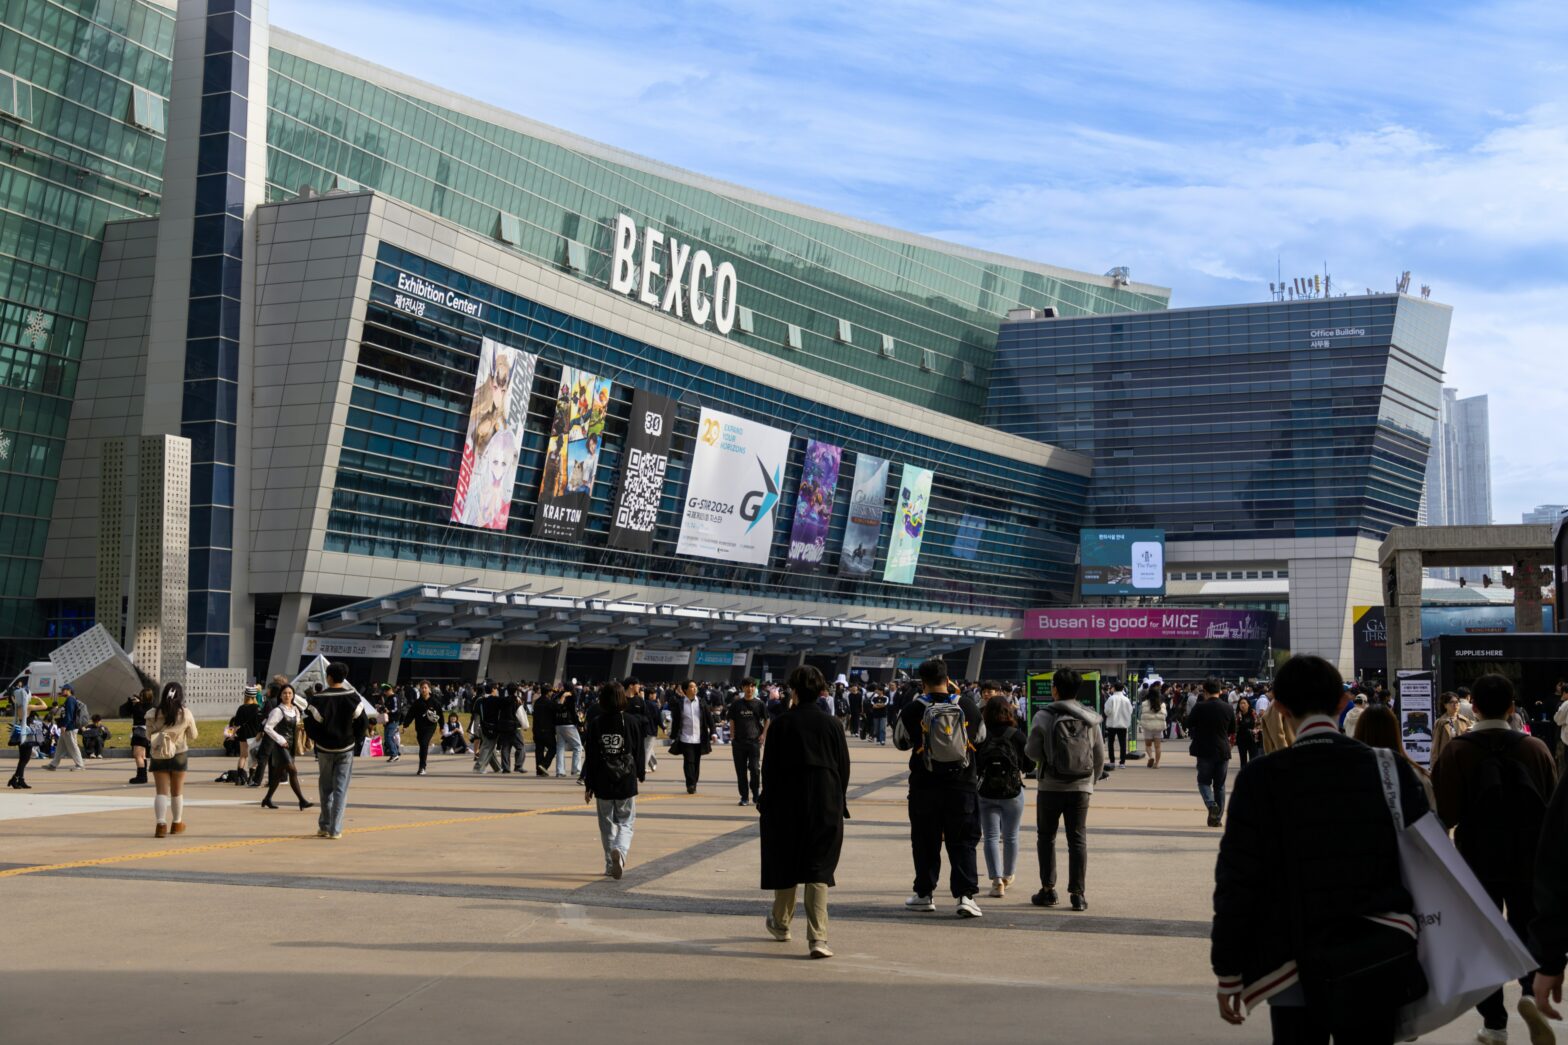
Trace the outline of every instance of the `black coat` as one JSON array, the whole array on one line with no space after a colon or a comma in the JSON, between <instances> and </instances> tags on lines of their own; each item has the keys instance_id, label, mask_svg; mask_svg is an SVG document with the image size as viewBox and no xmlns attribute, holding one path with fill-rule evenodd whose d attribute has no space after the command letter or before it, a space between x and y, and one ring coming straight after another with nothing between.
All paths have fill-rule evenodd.
<instances>
[{"instance_id":1,"label":"black coat","mask_svg":"<svg viewBox=\"0 0 1568 1045\"><path fill-rule=\"evenodd\" d=\"M596 713L586 728L583 779L585 785L597 799L622 800L634 797L639 793L638 783L645 778L645 761L643 757L643 720L629 710L625 713L605 708ZM623 746L635 768L635 775L617 778L606 772L604 736L619 735L618 746Z\"/></svg>"},{"instance_id":2,"label":"black coat","mask_svg":"<svg viewBox=\"0 0 1568 1045\"><path fill-rule=\"evenodd\" d=\"M818 882L832 886L843 843L850 761L844 727L813 701L786 712L770 725L761 769L762 791L757 804L761 814L761 888L771 890Z\"/></svg>"},{"instance_id":3,"label":"black coat","mask_svg":"<svg viewBox=\"0 0 1568 1045\"><path fill-rule=\"evenodd\" d=\"M670 702L671 722L669 735L672 740L669 749L672 754L679 755L684 754L685 746L680 739L686 702L684 697L677 696ZM702 702L699 697L700 719L700 754L705 755L711 753L715 719L712 709Z\"/></svg>"}]
</instances>

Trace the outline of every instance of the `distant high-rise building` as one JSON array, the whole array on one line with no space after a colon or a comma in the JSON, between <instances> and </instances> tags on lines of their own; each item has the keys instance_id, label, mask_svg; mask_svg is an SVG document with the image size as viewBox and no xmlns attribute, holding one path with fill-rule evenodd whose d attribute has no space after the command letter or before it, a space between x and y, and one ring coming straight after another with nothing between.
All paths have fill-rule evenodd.
<instances>
[{"instance_id":1,"label":"distant high-rise building","mask_svg":"<svg viewBox=\"0 0 1568 1045\"><path fill-rule=\"evenodd\" d=\"M1445 387L1428 462L1423 503L1425 517L1421 523L1434 526L1489 525L1492 521L1488 398L1484 395L1459 399L1457 389ZM1479 579L1484 570L1459 570L1431 570L1434 577Z\"/></svg>"},{"instance_id":2,"label":"distant high-rise building","mask_svg":"<svg viewBox=\"0 0 1568 1045\"><path fill-rule=\"evenodd\" d=\"M1562 517L1568 514L1568 505L1555 504L1539 505L1532 511L1523 513L1522 522L1526 524L1554 524Z\"/></svg>"}]
</instances>

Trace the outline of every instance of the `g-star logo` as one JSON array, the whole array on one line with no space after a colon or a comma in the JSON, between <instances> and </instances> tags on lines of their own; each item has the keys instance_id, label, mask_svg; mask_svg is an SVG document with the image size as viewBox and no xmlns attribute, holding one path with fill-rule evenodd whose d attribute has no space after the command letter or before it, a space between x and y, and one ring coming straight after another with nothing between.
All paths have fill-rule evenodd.
<instances>
[{"instance_id":1,"label":"g-star logo","mask_svg":"<svg viewBox=\"0 0 1568 1045\"><path fill-rule=\"evenodd\" d=\"M777 467L771 477L759 456L757 462L762 473L765 489L747 492L741 499L740 511L741 517L749 522L746 532L750 532L761 518L765 517L772 509L778 501L779 478Z\"/></svg>"},{"instance_id":2,"label":"g-star logo","mask_svg":"<svg viewBox=\"0 0 1568 1045\"><path fill-rule=\"evenodd\" d=\"M711 315L716 332L726 336L733 328L737 307L738 277L733 264L727 261L715 265L707 250L697 250L655 229L643 229L639 265L636 260L638 235L636 223L626 214L618 214L615 220L610 285L613 292L635 296L645 304L681 318L688 318L698 326L706 326ZM663 285L655 287L655 279L661 277Z\"/></svg>"}]
</instances>

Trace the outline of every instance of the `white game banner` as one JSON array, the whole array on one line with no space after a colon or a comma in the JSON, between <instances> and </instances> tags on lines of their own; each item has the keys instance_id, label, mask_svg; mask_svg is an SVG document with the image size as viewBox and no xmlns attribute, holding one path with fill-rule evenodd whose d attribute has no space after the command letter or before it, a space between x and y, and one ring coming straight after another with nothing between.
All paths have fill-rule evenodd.
<instances>
[{"instance_id":1,"label":"white game banner","mask_svg":"<svg viewBox=\"0 0 1568 1045\"><path fill-rule=\"evenodd\" d=\"M775 514L791 437L789 432L753 421L704 408L701 413L676 553L758 565L767 563L774 538Z\"/></svg>"},{"instance_id":2,"label":"white game banner","mask_svg":"<svg viewBox=\"0 0 1568 1045\"><path fill-rule=\"evenodd\" d=\"M392 640L362 640L307 637L301 643L301 656L354 657L388 659L392 655Z\"/></svg>"}]
</instances>

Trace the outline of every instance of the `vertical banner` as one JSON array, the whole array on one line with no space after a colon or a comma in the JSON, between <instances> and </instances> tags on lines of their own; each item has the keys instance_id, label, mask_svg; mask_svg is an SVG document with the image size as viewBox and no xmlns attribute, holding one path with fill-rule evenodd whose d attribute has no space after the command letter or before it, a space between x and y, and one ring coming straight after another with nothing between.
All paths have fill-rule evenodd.
<instances>
[{"instance_id":1,"label":"vertical banner","mask_svg":"<svg viewBox=\"0 0 1568 1045\"><path fill-rule=\"evenodd\" d=\"M475 387L450 520L461 525L501 530L507 527L527 412L538 356L484 338L482 344Z\"/></svg>"},{"instance_id":2,"label":"vertical banner","mask_svg":"<svg viewBox=\"0 0 1568 1045\"><path fill-rule=\"evenodd\" d=\"M847 523L840 559L840 575L855 577L869 576L873 571L880 540L890 466L888 459L858 453L856 462Z\"/></svg>"},{"instance_id":3,"label":"vertical banner","mask_svg":"<svg viewBox=\"0 0 1568 1045\"><path fill-rule=\"evenodd\" d=\"M676 404L674 400L639 388L634 391L624 456L621 482L607 540L609 548L647 553L651 549L668 463L673 433Z\"/></svg>"},{"instance_id":4,"label":"vertical banner","mask_svg":"<svg viewBox=\"0 0 1568 1045\"><path fill-rule=\"evenodd\" d=\"M533 537L554 540L577 541L584 529L605 424L611 381L568 366L563 370L552 422L533 533Z\"/></svg>"},{"instance_id":5,"label":"vertical banner","mask_svg":"<svg viewBox=\"0 0 1568 1045\"><path fill-rule=\"evenodd\" d=\"M789 451L790 432L703 407L691 462L691 472L676 554L706 557L737 563L766 564L774 535L774 518L784 466Z\"/></svg>"},{"instance_id":6,"label":"vertical banner","mask_svg":"<svg viewBox=\"0 0 1568 1045\"><path fill-rule=\"evenodd\" d=\"M821 568L829 527L832 517L843 448L814 440L808 440L798 491L787 563L789 569L801 572L815 572Z\"/></svg>"},{"instance_id":7,"label":"vertical banner","mask_svg":"<svg viewBox=\"0 0 1568 1045\"><path fill-rule=\"evenodd\" d=\"M931 470L905 464L902 468L901 486L895 510L895 521L884 571L884 581L907 584L913 583L924 534L933 475Z\"/></svg>"},{"instance_id":8,"label":"vertical banner","mask_svg":"<svg viewBox=\"0 0 1568 1045\"><path fill-rule=\"evenodd\" d=\"M1396 682L1396 696L1403 744L1410 759L1423 767L1429 767L1434 736L1434 674L1430 671L1399 671Z\"/></svg>"}]
</instances>

